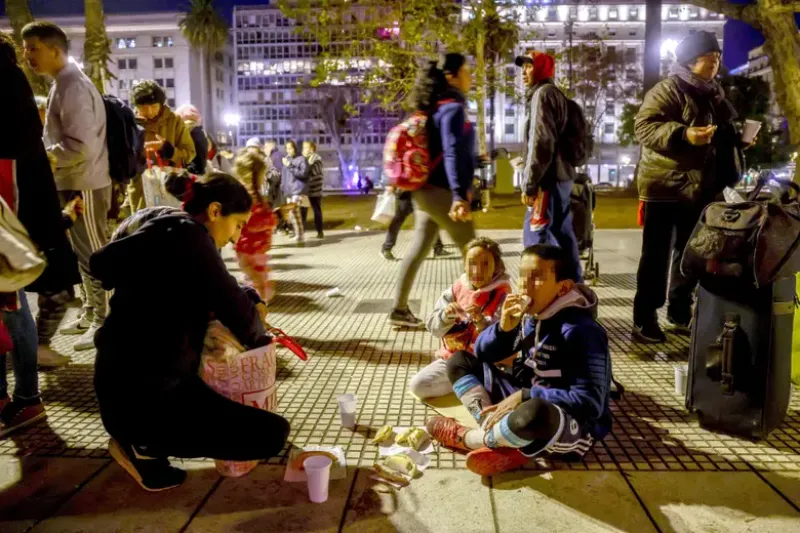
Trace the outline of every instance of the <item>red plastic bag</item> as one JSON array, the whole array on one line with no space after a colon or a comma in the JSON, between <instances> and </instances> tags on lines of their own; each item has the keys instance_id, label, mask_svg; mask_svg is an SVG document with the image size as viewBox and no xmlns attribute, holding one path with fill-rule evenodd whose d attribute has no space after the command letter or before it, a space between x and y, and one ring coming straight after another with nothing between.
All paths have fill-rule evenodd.
<instances>
[{"instance_id":1,"label":"red plastic bag","mask_svg":"<svg viewBox=\"0 0 800 533\"><path fill-rule=\"evenodd\" d=\"M4 322L0 318L0 354L10 352L13 348L13 342L11 338L10 334Z\"/></svg>"}]
</instances>

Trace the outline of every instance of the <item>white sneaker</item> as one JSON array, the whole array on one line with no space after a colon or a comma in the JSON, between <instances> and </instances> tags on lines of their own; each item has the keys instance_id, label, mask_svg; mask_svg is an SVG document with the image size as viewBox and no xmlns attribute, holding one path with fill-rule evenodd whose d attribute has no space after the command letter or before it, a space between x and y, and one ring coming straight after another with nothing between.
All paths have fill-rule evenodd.
<instances>
[{"instance_id":1,"label":"white sneaker","mask_svg":"<svg viewBox=\"0 0 800 533\"><path fill-rule=\"evenodd\" d=\"M50 346L44 345L39 345L37 352L38 366L41 368L56 368L66 366L71 360L67 357L62 355L54 351Z\"/></svg>"},{"instance_id":2,"label":"white sneaker","mask_svg":"<svg viewBox=\"0 0 800 533\"><path fill-rule=\"evenodd\" d=\"M58 330L59 333L65 335L82 335L90 329L91 325L91 321L83 314L79 319L69 322L62 328Z\"/></svg>"},{"instance_id":3,"label":"white sneaker","mask_svg":"<svg viewBox=\"0 0 800 533\"><path fill-rule=\"evenodd\" d=\"M77 343L72 347L76 351L84 351L91 350L95 348L94 339L95 335L99 329L99 326L92 324L81 336Z\"/></svg>"}]
</instances>

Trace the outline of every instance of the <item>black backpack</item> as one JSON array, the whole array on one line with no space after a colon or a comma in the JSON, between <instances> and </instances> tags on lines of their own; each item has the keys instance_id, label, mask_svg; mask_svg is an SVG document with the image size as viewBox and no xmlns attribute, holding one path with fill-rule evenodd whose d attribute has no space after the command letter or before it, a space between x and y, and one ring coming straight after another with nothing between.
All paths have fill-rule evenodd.
<instances>
[{"instance_id":1,"label":"black backpack","mask_svg":"<svg viewBox=\"0 0 800 533\"><path fill-rule=\"evenodd\" d=\"M560 151L563 158L570 164L575 167L579 167L585 165L593 153L594 145L594 140L592 132L586 121L582 108L573 100L564 95L567 102L567 121L560 140Z\"/></svg>"},{"instance_id":2,"label":"black backpack","mask_svg":"<svg viewBox=\"0 0 800 533\"><path fill-rule=\"evenodd\" d=\"M105 105L107 122L106 136L108 152L110 177L114 182L125 183L143 172L146 166L144 151L145 134L143 128L137 124L133 111L119 99L112 95L104 95L103 100Z\"/></svg>"}]
</instances>

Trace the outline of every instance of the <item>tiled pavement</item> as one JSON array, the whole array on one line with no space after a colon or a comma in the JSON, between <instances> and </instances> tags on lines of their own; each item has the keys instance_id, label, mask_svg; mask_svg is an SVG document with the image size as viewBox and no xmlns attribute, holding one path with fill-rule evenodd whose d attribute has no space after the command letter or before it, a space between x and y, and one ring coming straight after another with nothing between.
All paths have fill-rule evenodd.
<instances>
[{"instance_id":1,"label":"tiled pavement","mask_svg":"<svg viewBox=\"0 0 800 533\"><path fill-rule=\"evenodd\" d=\"M157 497L140 492L108 458L107 442L92 391L93 353L74 354L64 338L55 342L63 353L74 355L72 366L39 375L49 414L48 421L0 443L0 531L242 531L402 531L406 532L561 531L578 528L593 531L800 531L800 395L795 394L787 421L765 441L752 442L702 431L672 389L673 364L687 360L688 339L672 336L668 344L654 348L633 344L628 337L640 233L621 231L598 231L600 320L608 331L615 375L627 388L623 400L613 403L614 431L581 462L539 461L523 472L482 480L465 470L463 456L442 450L432 456L434 468L399 493L376 492L365 471L376 459L377 449L369 443L368 429L385 425L421 425L433 411L404 393L407 382L436 349L436 342L427 332L395 332L385 321L395 283L396 266L378 256L381 233L333 232L326 241L299 249L277 243L272 262L277 283L270 321L296 337L312 356L306 364L284 353L279 366L279 411L292 422L291 440L298 445L317 443L343 446L350 466L348 479L336 482L329 502L319 507L307 503L301 487L280 483L285 455L273 459L242 480L220 480L208 462L185 463L192 471L186 487ZM424 315L461 270L459 259L426 260L411 297ZM359 396L359 430L354 432L340 427L334 397L348 391ZM509 273L516 277L521 248L517 231L489 232L500 241ZM404 233L395 252L402 256L411 235ZM326 298L326 291L340 287L342 298Z\"/></svg>"}]
</instances>

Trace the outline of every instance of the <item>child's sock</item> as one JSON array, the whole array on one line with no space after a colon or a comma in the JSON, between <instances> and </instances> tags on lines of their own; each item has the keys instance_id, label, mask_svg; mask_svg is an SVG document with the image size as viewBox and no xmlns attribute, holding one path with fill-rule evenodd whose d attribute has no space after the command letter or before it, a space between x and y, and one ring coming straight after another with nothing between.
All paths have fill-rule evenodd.
<instances>
[{"instance_id":1,"label":"child's sock","mask_svg":"<svg viewBox=\"0 0 800 533\"><path fill-rule=\"evenodd\" d=\"M464 438L464 445L471 450L475 450L481 448L485 446L484 441L486 433L482 428L474 428L467 431Z\"/></svg>"},{"instance_id":2,"label":"child's sock","mask_svg":"<svg viewBox=\"0 0 800 533\"><path fill-rule=\"evenodd\" d=\"M511 413L505 416L489 430L486 433L484 439L485 446L492 448L504 447L517 448L523 448L534 441L525 439L513 433L509 426L509 418Z\"/></svg>"},{"instance_id":3,"label":"child's sock","mask_svg":"<svg viewBox=\"0 0 800 533\"><path fill-rule=\"evenodd\" d=\"M474 418L480 423L481 419L480 414L483 409L491 405L491 400L488 393L476 376L469 374L458 379L453 385L453 389L456 395Z\"/></svg>"}]
</instances>

